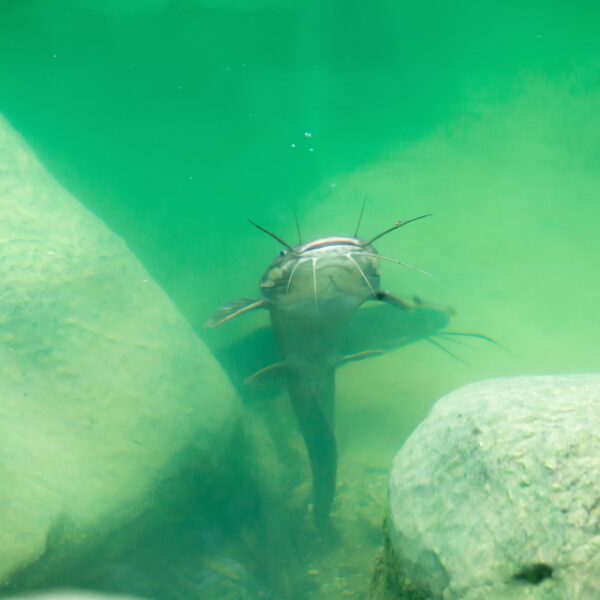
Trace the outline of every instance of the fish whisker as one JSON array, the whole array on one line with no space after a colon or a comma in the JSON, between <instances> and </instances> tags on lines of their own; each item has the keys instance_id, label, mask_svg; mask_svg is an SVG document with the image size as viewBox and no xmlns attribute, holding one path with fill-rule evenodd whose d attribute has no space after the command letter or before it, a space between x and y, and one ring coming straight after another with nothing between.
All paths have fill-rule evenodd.
<instances>
[{"instance_id":1,"label":"fish whisker","mask_svg":"<svg viewBox=\"0 0 600 600\"><path fill-rule=\"evenodd\" d=\"M289 293L290 288L293 277L298 267L305 261L299 260L294 263L294 264L291 271L290 276L289 276L286 288L286 294Z\"/></svg>"},{"instance_id":2,"label":"fish whisker","mask_svg":"<svg viewBox=\"0 0 600 600\"><path fill-rule=\"evenodd\" d=\"M362 206L358 221L355 230L354 235L355 239L358 235L359 230L362 220L366 204L366 196L363 200Z\"/></svg>"},{"instance_id":3,"label":"fish whisker","mask_svg":"<svg viewBox=\"0 0 600 600\"><path fill-rule=\"evenodd\" d=\"M377 297L375 292L371 284L366 276L364 272L358 263L353 257L352 253L347 253L346 256L356 267L367 285L369 288L374 298L376 298Z\"/></svg>"},{"instance_id":4,"label":"fish whisker","mask_svg":"<svg viewBox=\"0 0 600 600\"><path fill-rule=\"evenodd\" d=\"M407 220L402 221L398 221L392 226L377 235L362 243L362 247L366 247L371 245L374 242L384 236L408 224L427 217L432 216L431 212L430 214L421 215L421 216Z\"/></svg>"},{"instance_id":5,"label":"fish whisker","mask_svg":"<svg viewBox=\"0 0 600 600\"><path fill-rule=\"evenodd\" d=\"M447 336L442 333L433 333L430 337L438 338L443 340L472 350L473 346L463 341L452 336Z\"/></svg>"},{"instance_id":6,"label":"fish whisker","mask_svg":"<svg viewBox=\"0 0 600 600\"><path fill-rule=\"evenodd\" d=\"M261 231L265 233L277 241L288 249L292 254L297 255L298 254L289 243L279 236L248 218L247 220L255 227Z\"/></svg>"},{"instance_id":7,"label":"fish whisker","mask_svg":"<svg viewBox=\"0 0 600 600\"><path fill-rule=\"evenodd\" d=\"M437 279L434 275L427 271L404 262L390 257L384 256L378 254L362 252L360 254L379 259L397 264L403 267L420 273L432 278Z\"/></svg>"},{"instance_id":8,"label":"fish whisker","mask_svg":"<svg viewBox=\"0 0 600 600\"><path fill-rule=\"evenodd\" d=\"M461 363L466 366L471 367L469 363L447 348L437 341L433 339L429 336L422 338L427 341L453 358Z\"/></svg>"},{"instance_id":9,"label":"fish whisker","mask_svg":"<svg viewBox=\"0 0 600 600\"><path fill-rule=\"evenodd\" d=\"M318 313L318 306L317 283L317 272L316 267L318 259L316 258L312 258L312 263L313 281L313 285L315 304L315 309Z\"/></svg>"},{"instance_id":10,"label":"fish whisker","mask_svg":"<svg viewBox=\"0 0 600 600\"><path fill-rule=\"evenodd\" d=\"M500 348L506 352L512 355L514 353L502 344L493 338L489 336L480 333L472 332L441 331L436 335L450 339L454 337L458 337L476 339L490 343Z\"/></svg>"},{"instance_id":11,"label":"fish whisker","mask_svg":"<svg viewBox=\"0 0 600 600\"><path fill-rule=\"evenodd\" d=\"M302 239L299 221L298 219L297 208L295 204L295 202L293 206L295 221L298 239L298 244L302 244Z\"/></svg>"}]
</instances>

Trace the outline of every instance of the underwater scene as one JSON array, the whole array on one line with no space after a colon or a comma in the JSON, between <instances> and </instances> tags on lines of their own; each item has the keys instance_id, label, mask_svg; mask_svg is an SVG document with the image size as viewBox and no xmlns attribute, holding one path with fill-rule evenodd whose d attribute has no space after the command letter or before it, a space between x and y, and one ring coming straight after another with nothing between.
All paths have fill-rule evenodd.
<instances>
[{"instance_id":1,"label":"underwater scene","mask_svg":"<svg viewBox=\"0 0 600 600\"><path fill-rule=\"evenodd\" d=\"M187 600L596 600L600 594L600 4L592 0L413 2L394 0L0 0L0 598Z\"/></svg>"}]
</instances>

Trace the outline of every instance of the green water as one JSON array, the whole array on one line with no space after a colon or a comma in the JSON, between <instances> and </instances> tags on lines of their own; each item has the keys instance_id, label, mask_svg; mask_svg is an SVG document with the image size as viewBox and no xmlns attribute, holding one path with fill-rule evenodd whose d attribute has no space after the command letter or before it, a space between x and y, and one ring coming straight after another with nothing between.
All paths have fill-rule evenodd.
<instances>
[{"instance_id":1,"label":"green water","mask_svg":"<svg viewBox=\"0 0 600 600\"><path fill-rule=\"evenodd\" d=\"M380 538L378 528L384 510L386 474L391 458L437 398L455 387L474 380L512 374L568 373L600 371L600 275L600 5L596 2L402 2L211 0L96 1L92 0L0 0L0 110L33 147L51 173L125 241L198 332L213 346L226 345L265 321L262 315L251 315L210 338L200 325L224 301L257 294L258 278L280 247L248 224L247 216L294 242L294 205L305 237L352 233L365 198L364 235L375 234L397 220L432 212L434 216L384 238L377 247L383 253L431 271L434 279L384 263L381 285L407 297L413 294L457 309L452 329L482 332L498 340L508 351L491 346L452 347L469 364L465 365L424 342L338 371L340 486L334 517L342 524L347 545L324 557L300 535L297 570L307 573L300 595L317 598L364 597ZM283 397L268 409L290 411Z\"/></svg>"}]
</instances>

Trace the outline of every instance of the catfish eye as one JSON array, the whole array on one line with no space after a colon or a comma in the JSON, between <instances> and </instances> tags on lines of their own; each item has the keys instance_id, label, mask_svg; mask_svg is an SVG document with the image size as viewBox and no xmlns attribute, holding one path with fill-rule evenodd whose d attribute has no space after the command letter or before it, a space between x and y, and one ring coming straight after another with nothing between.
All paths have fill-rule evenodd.
<instances>
[{"instance_id":1,"label":"catfish eye","mask_svg":"<svg viewBox=\"0 0 600 600\"><path fill-rule=\"evenodd\" d=\"M281 257L285 256L286 253L283 249L281 252L280 250L279 256Z\"/></svg>"}]
</instances>

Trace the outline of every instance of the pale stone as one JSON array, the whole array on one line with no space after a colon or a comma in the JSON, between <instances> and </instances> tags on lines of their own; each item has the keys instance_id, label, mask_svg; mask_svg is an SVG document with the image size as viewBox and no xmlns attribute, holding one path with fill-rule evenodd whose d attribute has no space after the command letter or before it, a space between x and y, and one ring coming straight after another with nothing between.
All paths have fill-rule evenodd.
<instances>
[{"instance_id":1,"label":"pale stone","mask_svg":"<svg viewBox=\"0 0 600 600\"><path fill-rule=\"evenodd\" d=\"M600 375L518 377L486 381L463 387L441 399L396 456L392 469L389 492L389 543L386 569L396 569L397 595L383 597L480 600L521 599L595 599L600 595Z\"/></svg>"},{"instance_id":2,"label":"pale stone","mask_svg":"<svg viewBox=\"0 0 600 600\"><path fill-rule=\"evenodd\" d=\"M143 511L155 484L178 469L176 458L184 451L195 456L198 470L211 469L217 446L224 444L238 411L237 395L217 362L120 238L113 234L51 177L17 133L0 116L0 480L0 585L45 554L49 541L59 535L64 553L114 528Z\"/></svg>"}]
</instances>

